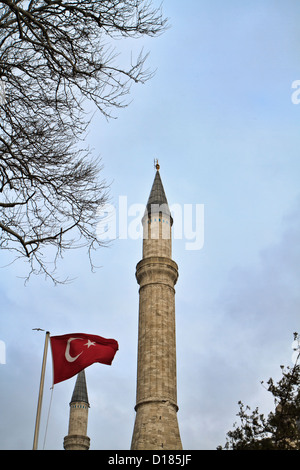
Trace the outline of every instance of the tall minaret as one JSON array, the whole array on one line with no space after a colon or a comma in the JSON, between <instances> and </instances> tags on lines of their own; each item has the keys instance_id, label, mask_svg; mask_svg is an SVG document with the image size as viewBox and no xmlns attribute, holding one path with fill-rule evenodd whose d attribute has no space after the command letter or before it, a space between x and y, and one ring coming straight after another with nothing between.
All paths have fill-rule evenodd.
<instances>
[{"instance_id":1,"label":"tall minaret","mask_svg":"<svg viewBox=\"0 0 300 470\"><path fill-rule=\"evenodd\" d=\"M89 406L86 382L85 373L83 369L82 371L78 373L70 405L70 411L68 435L64 439L64 450L89 450L90 443L90 439L87 434L88 410Z\"/></svg>"},{"instance_id":2,"label":"tall minaret","mask_svg":"<svg viewBox=\"0 0 300 470\"><path fill-rule=\"evenodd\" d=\"M139 316L137 377L136 416L131 446L131 450L156 450L167 449L171 450L182 449L177 417L176 347L175 332L175 293L174 286L178 277L178 266L171 258L171 227L173 222L160 176L158 162L155 177L143 219L143 258L136 266L136 276L139 286Z\"/></svg>"}]
</instances>

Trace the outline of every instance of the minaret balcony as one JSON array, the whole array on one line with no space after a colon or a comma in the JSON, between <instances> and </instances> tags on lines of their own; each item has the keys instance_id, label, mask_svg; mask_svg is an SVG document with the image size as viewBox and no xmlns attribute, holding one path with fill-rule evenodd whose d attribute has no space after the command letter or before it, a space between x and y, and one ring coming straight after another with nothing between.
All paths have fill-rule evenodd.
<instances>
[{"instance_id":1,"label":"minaret balcony","mask_svg":"<svg viewBox=\"0 0 300 470\"><path fill-rule=\"evenodd\" d=\"M136 270L136 278L141 288L153 283L158 284L164 284L169 287L173 288L177 281L178 277L178 268L177 263L169 258L163 257L150 257L142 259L137 265Z\"/></svg>"}]
</instances>

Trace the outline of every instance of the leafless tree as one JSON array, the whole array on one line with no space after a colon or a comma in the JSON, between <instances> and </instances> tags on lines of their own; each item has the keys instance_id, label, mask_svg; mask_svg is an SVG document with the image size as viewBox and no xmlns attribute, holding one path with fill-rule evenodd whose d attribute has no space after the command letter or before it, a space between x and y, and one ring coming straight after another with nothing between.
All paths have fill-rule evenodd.
<instances>
[{"instance_id":1,"label":"leafless tree","mask_svg":"<svg viewBox=\"0 0 300 470\"><path fill-rule=\"evenodd\" d=\"M102 245L96 235L97 209L107 202L108 193L105 182L99 180L100 165L98 160L91 157L89 150L78 144L84 139L89 120L86 104L92 102L105 117L111 117L113 110L127 105L126 97L133 82L144 82L152 76L144 67L147 55L140 54L134 63L130 63L127 68L120 65L121 60L115 47L119 39L131 37L156 36L165 31L166 21L162 16L161 9L152 7L151 1L139 0L30 0L2 0L0 4L0 111L0 246L28 259L31 273L44 273L55 279L43 256L43 248L50 245L55 251L54 262L67 249L86 245L90 250Z\"/></svg>"}]
</instances>

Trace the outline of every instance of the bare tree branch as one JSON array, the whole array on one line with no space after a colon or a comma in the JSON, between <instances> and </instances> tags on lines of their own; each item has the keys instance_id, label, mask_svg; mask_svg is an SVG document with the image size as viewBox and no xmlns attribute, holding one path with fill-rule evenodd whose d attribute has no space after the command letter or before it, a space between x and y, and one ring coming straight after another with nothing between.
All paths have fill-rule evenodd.
<instances>
[{"instance_id":1,"label":"bare tree branch","mask_svg":"<svg viewBox=\"0 0 300 470\"><path fill-rule=\"evenodd\" d=\"M86 246L91 250L102 245L96 236L97 210L107 202L108 190L106 183L98 179L101 169L99 160L91 158L89 150L79 146L80 142L84 139L89 121L86 111L87 102L92 102L106 118L111 117L114 109L122 108L129 104L125 100L130 90L131 83L143 83L153 75L144 68L147 54L140 54L135 62L123 67L114 45L119 43L115 39L159 35L166 29L166 21L162 16L161 9L152 7L152 2L144 0L104 0L100 1L80 0L2 0L0 4L0 82L5 85L5 99L0 99L0 247L27 258L31 264L31 272L42 272L54 279L53 274L46 266L41 250L42 246L53 246L56 250L55 260L67 249Z\"/></svg>"}]
</instances>

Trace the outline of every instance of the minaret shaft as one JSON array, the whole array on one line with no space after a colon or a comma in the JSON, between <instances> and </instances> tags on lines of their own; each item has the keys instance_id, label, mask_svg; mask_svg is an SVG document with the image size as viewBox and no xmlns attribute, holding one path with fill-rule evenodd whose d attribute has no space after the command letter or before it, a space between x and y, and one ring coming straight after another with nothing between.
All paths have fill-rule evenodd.
<instances>
[{"instance_id":1,"label":"minaret shaft","mask_svg":"<svg viewBox=\"0 0 300 470\"><path fill-rule=\"evenodd\" d=\"M137 266L137 278L140 285L139 300L139 337L138 352L137 405L144 400L168 400L175 405L177 400L176 391L176 357L174 353L176 348L175 339L175 321L174 312L175 308L174 297L174 281L177 277L177 264L167 258L152 257L142 260Z\"/></svg>"},{"instance_id":2,"label":"minaret shaft","mask_svg":"<svg viewBox=\"0 0 300 470\"><path fill-rule=\"evenodd\" d=\"M175 331L175 286L178 276L178 266L171 258L171 231L172 219L168 210L147 211L143 219L143 259L137 264L136 273L137 282L140 286L139 293L138 367L137 372L136 417L132 440L131 449L136 450L182 449L177 418L176 346ZM149 199L159 201L159 194L163 195L162 202L165 206L166 199L158 171L157 172Z\"/></svg>"}]
</instances>

